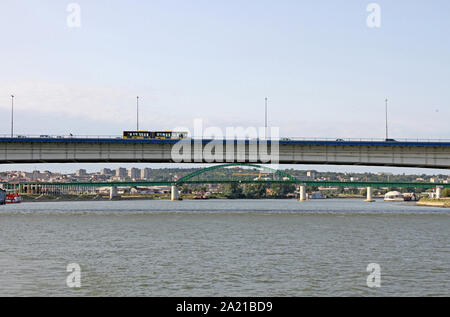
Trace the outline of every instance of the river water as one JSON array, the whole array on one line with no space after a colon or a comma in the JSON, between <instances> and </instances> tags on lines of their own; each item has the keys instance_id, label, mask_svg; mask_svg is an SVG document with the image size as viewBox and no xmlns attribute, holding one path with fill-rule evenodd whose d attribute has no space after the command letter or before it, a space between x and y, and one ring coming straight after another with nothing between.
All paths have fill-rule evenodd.
<instances>
[{"instance_id":1,"label":"river water","mask_svg":"<svg viewBox=\"0 0 450 317\"><path fill-rule=\"evenodd\" d=\"M450 296L450 210L415 206L407 203L365 202L358 200L317 200L300 203L294 200L250 200L234 201L207 200L203 201L130 201L25 203L16 205L0 206L0 296ZM81 268L81 288L69 288L65 282L69 274L66 270L69 263L77 263ZM380 264L381 287L369 288L367 266L371 263Z\"/></svg>"}]
</instances>

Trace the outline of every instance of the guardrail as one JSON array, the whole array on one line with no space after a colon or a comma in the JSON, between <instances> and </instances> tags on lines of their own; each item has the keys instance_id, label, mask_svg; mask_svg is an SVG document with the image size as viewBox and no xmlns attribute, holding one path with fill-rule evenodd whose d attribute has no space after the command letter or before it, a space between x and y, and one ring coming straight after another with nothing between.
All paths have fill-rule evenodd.
<instances>
[{"instance_id":1,"label":"guardrail","mask_svg":"<svg viewBox=\"0 0 450 317\"><path fill-rule=\"evenodd\" d=\"M450 139L435 139L427 138L429 139L415 138L403 138L389 139L387 140L383 138L334 138L312 137L280 137L278 138L268 138L268 140L277 141L313 141L336 142L430 142L428 143L437 142L450 142ZM15 135L13 136L5 134L0 134L0 138L15 139L89 139L121 139L124 137L117 135ZM255 138L235 138L234 140L252 141L259 140L264 140L262 137L261 139ZM209 140L213 139L218 140L224 140L221 138L199 137L192 137L192 139L204 139Z\"/></svg>"},{"instance_id":2,"label":"guardrail","mask_svg":"<svg viewBox=\"0 0 450 317\"><path fill-rule=\"evenodd\" d=\"M45 138L52 139L120 139L124 138L122 136L114 135L14 135L12 138L11 135L4 134L0 134L0 138L24 139L41 139Z\"/></svg>"}]
</instances>

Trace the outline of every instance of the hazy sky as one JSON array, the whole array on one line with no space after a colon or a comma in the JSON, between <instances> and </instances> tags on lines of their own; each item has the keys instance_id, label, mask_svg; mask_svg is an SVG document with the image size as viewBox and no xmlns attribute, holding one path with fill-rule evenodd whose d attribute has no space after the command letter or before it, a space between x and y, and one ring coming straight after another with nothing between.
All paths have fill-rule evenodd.
<instances>
[{"instance_id":1,"label":"hazy sky","mask_svg":"<svg viewBox=\"0 0 450 317\"><path fill-rule=\"evenodd\" d=\"M15 94L15 130L17 134L38 134L120 135L123 130L135 128L135 96L141 96L141 127L148 130L169 129L180 126L191 127L194 118L202 118L207 126L264 126L264 96L270 99L269 124L278 127L284 136L347 138L384 137L384 98L389 97L391 138L435 138L450 139L450 18L450 0L417 1L411 0L381 1L343 0L302 1L298 0L160 0L87 0L75 1L81 8L81 27L69 27L67 23L69 1L53 0L30 1L16 0L1 0L0 8L0 134L8 134L10 130L10 95ZM376 2L381 7L381 28L367 27L367 4ZM0 170L10 169L14 166L1 166Z\"/></svg>"}]
</instances>

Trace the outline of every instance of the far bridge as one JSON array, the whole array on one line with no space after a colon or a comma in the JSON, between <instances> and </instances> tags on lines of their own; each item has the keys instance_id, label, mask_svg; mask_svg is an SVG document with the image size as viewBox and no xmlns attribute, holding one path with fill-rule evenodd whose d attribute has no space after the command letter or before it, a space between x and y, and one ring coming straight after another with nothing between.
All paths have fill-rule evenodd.
<instances>
[{"instance_id":1,"label":"far bridge","mask_svg":"<svg viewBox=\"0 0 450 317\"><path fill-rule=\"evenodd\" d=\"M440 198L443 188L450 188L450 184L446 183L412 182L385 182L363 181L323 181L299 179L283 171L260 165L250 164L231 163L231 164L216 165L196 171L177 180L147 181L124 181L102 182L66 182L62 183L50 182L31 182L9 183L2 184L4 188L21 192L29 192L38 193L50 191L59 191L106 187L110 188L111 199L117 195L117 188L122 187L132 187L171 186L172 200L178 200L179 189L182 185L197 184L227 184L231 183L244 184L294 184L298 186L299 198L300 201L306 200L306 187L312 186L317 187L336 187L367 188L367 201L373 201L373 188L407 188L436 189L437 197ZM260 170L271 176L270 178L248 178L244 179L235 177L227 178L206 178L202 177L209 172L221 169L237 168L237 167Z\"/></svg>"}]
</instances>

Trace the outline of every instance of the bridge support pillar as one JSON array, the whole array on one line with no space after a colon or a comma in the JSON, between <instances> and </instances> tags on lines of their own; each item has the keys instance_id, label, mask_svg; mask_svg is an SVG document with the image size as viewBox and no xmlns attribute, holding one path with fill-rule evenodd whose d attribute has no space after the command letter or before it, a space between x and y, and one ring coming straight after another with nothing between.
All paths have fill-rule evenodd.
<instances>
[{"instance_id":1,"label":"bridge support pillar","mask_svg":"<svg viewBox=\"0 0 450 317\"><path fill-rule=\"evenodd\" d=\"M176 185L172 185L171 188L171 200L174 201L178 201L179 199L179 191Z\"/></svg>"},{"instance_id":2,"label":"bridge support pillar","mask_svg":"<svg viewBox=\"0 0 450 317\"><path fill-rule=\"evenodd\" d=\"M119 197L117 189L117 187L113 186L114 187L110 187L110 200L117 200Z\"/></svg>"},{"instance_id":3,"label":"bridge support pillar","mask_svg":"<svg viewBox=\"0 0 450 317\"><path fill-rule=\"evenodd\" d=\"M443 187L441 186L437 186L436 189L436 199L441 199L442 197L442 193Z\"/></svg>"},{"instance_id":4,"label":"bridge support pillar","mask_svg":"<svg viewBox=\"0 0 450 317\"><path fill-rule=\"evenodd\" d=\"M375 200L373 198L373 188L371 187L367 187L367 197L366 202L374 202Z\"/></svg>"},{"instance_id":5,"label":"bridge support pillar","mask_svg":"<svg viewBox=\"0 0 450 317\"><path fill-rule=\"evenodd\" d=\"M303 184L299 186L299 201L302 202L303 202L307 200L306 190L306 186L307 185Z\"/></svg>"}]
</instances>

